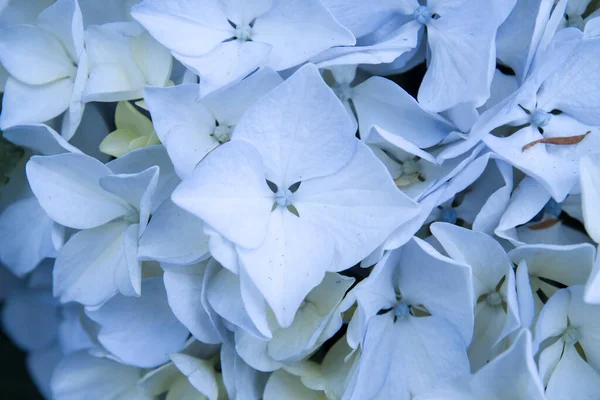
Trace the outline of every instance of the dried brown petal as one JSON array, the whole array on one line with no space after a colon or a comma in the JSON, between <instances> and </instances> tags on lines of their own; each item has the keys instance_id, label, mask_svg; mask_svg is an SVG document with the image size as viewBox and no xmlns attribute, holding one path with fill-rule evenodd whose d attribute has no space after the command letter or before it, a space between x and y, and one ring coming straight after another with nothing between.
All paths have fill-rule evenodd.
<instances>
[{"instance_id":1,"label":"dried brown petal","mask_svg":"<svg viewBox=\"0 0 600 400\"><path fill-rule=\"evenodd\" d=\"M549 228L555 225L561 221L558 219L547 219L549 220L542 221L538 223L532 225L528 225L528 229L533 230L540 230Z\"/></svg>"},{"instance_id":2,"label":"dried brown petal","mask_svg":"<svg viewBox=\"0 0 600 400\"><path fill-rule=\"evenodd\" d=\"M543 138L529 143L522 147L522 152L530 148L539 143L551 144L558 145L567 145L576 144L582 141L587 135L591 133L591 130L581 135L562 137Z\"/></svg>"}]
</instances>

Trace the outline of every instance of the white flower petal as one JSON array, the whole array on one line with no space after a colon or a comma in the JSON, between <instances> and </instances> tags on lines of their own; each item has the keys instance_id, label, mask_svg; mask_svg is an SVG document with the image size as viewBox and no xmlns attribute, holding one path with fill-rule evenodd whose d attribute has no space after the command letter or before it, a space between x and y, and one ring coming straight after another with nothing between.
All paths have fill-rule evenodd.
<instances>
[{"instance_id":1,"label":"white flower petal","mask_svg":"<svg viewBox=\"0 0 600 400\"><path fill-rule=\"evenodd\" d=\"M9 77L6 84L2 102L2 112L0 115L0 129L6 129L17 125L34 124L39 123L53 119L68 109L70 104L74 85L72 80L68 79L62 79L41 85L29 85Z\"/></svg>"},{"instance_id":2,"label":"white flower petal","mask_svg":"<svg viewBox=\"0 0 600 400\"><path fill-rule=\"evenodd\" d=\"M232 37L234 32L226 17L222 3L217 0L210 0L203 2L201 8L195 0L177 0L166 2L159 0L145 0L140 4L133 7L130 14L141 24L160 42L176 54L192 56L205 54L216 47L223 41ZM202 40L189 40L189 38L202 38Z\"/></svg>"},{"instance_id":3,"label":"white flower petal","mask_svg":"<svg viewBox=\"0 0 600 400\"><path fill-rule=\"evenodd\" d=\"M418 214L419 206L397 189L385 167L362 142L357 141L355 154L346 166L338 172L324 177L303 181L294 196L293 203L299 213L301 220L308 221L326 231L334 243L336 254L335 270L343 270L359 262L379 246L395 229Z\"/></svg>"},{"instance_id":4,"label":"white flower petal","mask_svg":"<svg viewBox=\"0 0 600 400\"><path fill-rule=\"evenodd\" d=\"M202 104L197 101L199 89L197 84L183 84L172 87L162 88L146 88L144 92L144 98L152 116L157 135L166 148L179 176L183 179L189 177L196 166L208 153L219 145L218 140L211 135L215 128L215 119L209 110Z\"/></svg>"},{"instance_id":5,"label":"white flower petal","mask_svg":"<svg viewBox=\"0 0 600 400\"><path fill-rule=\"evenodd\" d=\"M166 200L152 215L152 217L140 239L138 257L143 260L152 260L172 264L191 264L204 260L210 256L208 245L209 238L203 231L204 225L200 219L175 205L171 200Z\"/></svg>"},{"instance_id":6,"label":"white flower petal","mask_svg":"<svg viewBox=\"0 0 600 400\"><path fill-rule=\"evenodd\" d=\"M60 400L76 400L84 398L109 398L117 400L126 400L120 395L135 387L141 375L141 369L121 364L112 360L90 356L84 352L78 352L67 357L61 361L54 373L51 383L53 398ZM151 399L148 397L140 397L139 400L144 399Z\"/></svg>"},{"instance_id":7,"label":"white flower petal","mask_svg":"<svg viewBox=\"0 0 600 400\"><path fill-rule=\"evenodd\" d=\"M58 254L54 270L54 294L64 303L71 301L76 301L86 305L96 305L101 304L115 294L118 290L115 278L116 270L128 270L127 263L125 259L124 243L125 235L128 225L122 222L114 222L99 227L81 231L72 236Z\"/></svg>"},{"instance_id":8,"label":"white flower petal","mask_svg":"<svg viewBox=\"0 0 600 400\"><path fill-rule=\"evenodd\" d=\"M271 375L267 383L263 397L264 400L277 400L281 399L298 400L326 400L324 393L323 393L309 389L303 384L300 378L282 370L278 370Z\"/></svg>"},{"instance_id":9,"label":"white flower petal","mask_svg":"<svg viewBox=\"0 0 600 400\"><path fill-rule=\"evenodd\" d=\"M138 298L132 297L116 296L108 301L97 310L86 310L87 315L101 326L97 339L110 352L127 364L148 368L157 366L169 360L168 354L176 352L182 349L189 334L187 329L178 321L168 305L166 292L161 278L151 278L142 282L142 296Z\"/></svg>"},{"instance_id":10,"label":"white flower petal","mask_svg":"<svg viewBox=\"0 0 600 400\"><path fill-rule=\"evenodd\" d=\"M3 132L3 137L13 143L31 150L36 153L44 155L54 155L68 152L77 153L82 153L79 149L68 142L53 129L46 125L40 124L33 124L35 125L18 126L8 129Z\"/></svg>"},{"instance_id":11,"label":"white flower petal","mask_svg":"<svg viewBox=\"0 0 600 400\"><path fill-rule=\"evenodd\" d=\"M250 277L273 311L280 326L286 327L290 326L298 308L308 293L321 282L326 270L330 269L333 258L333 244L323 229L312 222L299 218L286 209L278 206L270 215L266 237L262 245L256 249L250 250L239 248L238 252L242 266Z\"/></svg>"},{"instance_id":12,"label":"white flower petal","mask_svg":"<svg viewBox=\"0 0 600 400\"><path fill-rule=\"evenodd\" d=\"M580 172L583 214L586 229L591 238L597 243L600 243L600 221L598 218L600 215L597 208L600 204L600 158L596 155L591 155L582 158L580 161Z\"/></svg>"},{"instance_id":13,"label":"white flower petal","mask_svg":"<svg viewBox=\"0 0 600 400\"><path fill-rule=\"evenodd\" d=\"M238 82L245 77L258 68L264 65L267 58L271 50L271 46L266 43L255 41L246 41L232 40L220 44L213 50L206 55L198 56L190 56L174 53L175 57L195 73L200 76L200 91L203 96Z\"/></svg>"},{"instance_id":14,"label":"white flower petal","mask_svg":"<svg viewBox=\"0 0 600 400\"><path fill-rule=\"evenodd\" d=\"M176 366L184 375L188 377L189 381L199 392L210 400L217 400L219 389L216 377L216 372L211 362L183 354L172 354L170 357Z\"/></svg>"},{"instance_id":15,"label":"white flower petal","mask_svg":"<svg viewBox=\"0 0 600 400\"><path fill-rule=\"evenodd\" d=\"M60 41L43 29L29 25L14 25L3 29L0 38L0 60L11 76L25 84L34 85L42 85L70 77L75 75L76 67L65 51Z\"/></svg>"},{"instance_id":16,"label":"white flower petal","mask_svg":"<svg viewBox=\"0 0 600 400\"><path fill-rule=\"evenodd\" d=\"M206 267L205 263L199 263L183 267L174 267L165 271L164 276L164 282L168 299L169 305L176 316L190 331L193 336L204 343L220 343L221 339L212 322L211 318L202 303L202 297L207 295L203 291Z\"/></svg>"},{"instance_id":17,"label":"white flower petal","mask_svg":"<svg viewBox=\"0 0 600 400\"><path fill-rule=\"evenodd\" d=\"M51 237L54 223L42 208L35 197L29 197L12 203L0 213L0 259L14 275L22 276L30 272L46 257L55 257L56 253Z\"/></svg>"},{"instance_id":18,"label":"white flower petal","mask_svg":"<svg viewBox=\"0 0 600 400\"><path fill-rule=\"evenodd\" d=\"M248 141L260 152L267 172L267 178L279 186L288 187L300 181L331 174L341 169L352 158L356 145L352 123L342 104L322 79L316 67L309 64L299 69L295 74L269 93L247 110L234 131L233 139Z\"/></svg>"},{"instance_id":19,"label":"white flower petal","mask_svg":"<svg viewBox=\"0 0 600 400\"><path fill-rule=\"evenodd\" d=\"M105 165L90 157L80 154L67 153L58 155L41 157L37 156L31 158L26 167L28 179L33 191L41 205L51 218L62 225L78 229L92 228L128 214L133 210L124 200L102 189L99 183L100 178L112 175L111 171Z\"/></svg>"},{"instance_id":20,"label":"white flower petal","mask_svg":"<svg viewBox=\"0 0 600 400\"><path fill-rule=\"evenodd\" d=\"M337 23L337 22L319 0L273 0L273 6L268 12L257 19L252 29L252 36L254 40L266 42L273 46L267 65L276 70L284 70L300 64L324 50L334 46L346 45L351 46L355 44L356 40L350 31Z\"/></svg>"},{"instance_id":21,"label":"white flower petal","mask_svg":"<svg viewBox=\"0 0 600 400\"><path fill-rule=\"evenodd\" d=\"M546 396L548 400L562 400L571 398L592 399L597 395L597 390L600 385L600 374L584 361L578 353L574 346L566 344L563 356L556 367L548 383L546 391Z\"/></svg>"},{"instance_id":22,"label":"white flower petal","mask_svg":"<svg viewBox=\"0 0 600 400\"><path fill-rule=\"evenodd\" d=\"M376 125L409 141L421 148L430 147L438 143L455 129L449 122L437 115L423 110L417 101L398 85L391 81L382 77L373 77L353 88L352 100L356 108L359 119L359 127L362 140L367 138L372 126Z\"/></svg>"},{"instance_id":23,"label":"white flower petal","mask_svg":"<svg viewBox=\"0 0 600 400\"><path fill-rule=\"evenodd\" d=\"M50 345L56 340L58 331L58 326L60 322L58 304L49 291L37 290L17 290L9 295L5 301L2 312L2 324L3 328L11 339L21 348L26 351L31 351L40 350Z\"/></svg>"},{"instance_id":24,"label":"white flower petal","mask_svg":"<svg viewBox=\"0 0 600 400\"><path fill-rule=\"evenodd\" d=\"M264 240L267 229L267 220L274 202L274 194L267 185L264 175L264 169L258 151L251 145L242 141L231 141L217 148L206 157L194 171L191 177L180 184L172 194L172 199L175 204L202 219L226 238L245 248L257 248Z\"/></svg>"}]
</instances>

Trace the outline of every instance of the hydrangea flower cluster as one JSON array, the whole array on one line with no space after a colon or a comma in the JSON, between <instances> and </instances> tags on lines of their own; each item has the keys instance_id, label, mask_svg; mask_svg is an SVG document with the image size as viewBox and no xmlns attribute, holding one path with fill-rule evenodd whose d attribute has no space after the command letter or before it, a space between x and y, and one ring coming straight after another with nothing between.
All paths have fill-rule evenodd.
<instances>
[{"instance_id":1,"label":"hydrangea flower cluster","mask_svg":"<svg viewBox=\"0 0 600 400\"><path fill-rule=\"evenodd\" d=\"M41 393L48 399L240 399L555 400L600 398L600 196L600 2L593 0L8 0L0 2L1 143L0 292L3 330L28 355L27 366Z\"/></svg>"}]
</instances>

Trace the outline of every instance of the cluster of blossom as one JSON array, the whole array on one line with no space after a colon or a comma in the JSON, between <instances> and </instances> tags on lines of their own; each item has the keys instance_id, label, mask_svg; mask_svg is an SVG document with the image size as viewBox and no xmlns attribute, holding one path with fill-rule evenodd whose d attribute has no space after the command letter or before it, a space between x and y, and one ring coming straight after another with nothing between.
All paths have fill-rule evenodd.
<instances>
[{"instance_id":1,"label":"cluster of blossom","mask_svg":"<svg viewBox=\"0 0 600 400\"><path fill-rule=\"evenodd\" d=\"M0 61L2 65L2 187L0 199L0 290L3 330L27 353L28 371L44 396L53 399L247 399L552 400L600 398L600 262L596 257L600 234L600 79L600 1L592 0L5 0L0 2ZM417 79L415 93L409 95L407 81Z\"/></svg>"}]
</instances>

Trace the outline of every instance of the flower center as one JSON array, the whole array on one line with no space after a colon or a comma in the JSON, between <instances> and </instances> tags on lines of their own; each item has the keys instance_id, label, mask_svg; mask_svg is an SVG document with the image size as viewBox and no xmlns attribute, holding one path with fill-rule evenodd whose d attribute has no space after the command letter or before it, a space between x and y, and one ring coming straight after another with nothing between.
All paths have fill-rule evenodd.
<instances>
[{"instance_id":1,"label":"flower center","mask_svg":"<svg viewBox=\"0 0 600 400\"><path fill-rule=\"evenodd\" d=\"M486 300L489 306L496 307L501 305L503 301L502 297L498 291L488 294Z\"/></svg>"},{"instance_id":2,"label":"flower center","mask_svg":"<svg viewBox=\"0 0 600 400\"><path fill-rule=\"evenodd\" d=\"M531 118L531 121L535 126L540 127L545 127L549 122L552 116L553 115L549 113L542 110L536 110L533 114Z\"/></svg>"},{"instance_id":3,"label":"flower center","mask_svg":"<svg viewBox=\"0 0 600 400\"><path fill-rule=\"evenodd\" d=\"M564 333L562 337L565 342L570 345L572 345L576 343L581 339L581 335L579 331L576 328L570 327Z\"/></svg>"},{"instance_id":4,"label":"flower center","mask_svg":"<svg viewBox=\"0 0 600 400\"><path fill-rule=\"evenodd\" d=\"M582 16L577 14L568 14L567 17L567 26L570 27L575 27L580 29L583 30L585 26L585 22Z\"/></svg>"},{"instance_id":5,"label":"flower center","mask_svg":"<svg viewBox=\"0 0 600 400\"><path fill-rule=\"evenodd\" d=\"M292 193L289 189L285 189L279 188L276 193L275 196L275 201L279 206L283 207L287 207L291 205L291 201Z\"/></svg>"},{"instance_id":6,"label":"flower center","mask_svg":"<svg viewBox=\"0 0 600 400\"><path fill-rule=\"evenodd\" d=\"M218 125L215 129L211 135L221 144L222 144L229 141L230 140L233 127L226 125Z\"/></svg>"},{"instance_id":7,"label":"flower center","mask_svg":"<svg viewBox=\"0 0 600 400\"><path fill-rule=\"evenodd\" d=\"M413 18L418 22L421 24L426 24L431 20L432 16L427 6L425 6L421 5L414 10L413 14Z\"/></svg>"},{"instance_id":8,"label":"flower center","mask_svg":"<svg viewBox=\"0 0 600 400\"><path fill-rule=\"evenodd\" d=\"M235 37L240 41L246 41L251 40L252 32L252 27L249 25L245 25L241 26L237 26L235 30Z\"/></svg>"},{"instance_id":9,"label":"flower center","mask_svg":"<svg viewBox=\"0 0 600 400\"><path fill-rule=\"evenodd\" d=\"M398 177L394 179L397 187L403 187L408 186L417 181L423 181L426 179L420 174L421 167L418 160L413 159L409 159L401 162L401 173Z\"/></svg>"},{"instance_id":10,"label":"flower center","mask_svg":"<svg viewBox=\"0 0 600 400\"><path fill-rule=\"evenodd\" d=\"M402 318L406 317L410 315L410 306L404 303L399 303L394 309L394 315L398 318Z\"/></svg>"}]
</instances>

